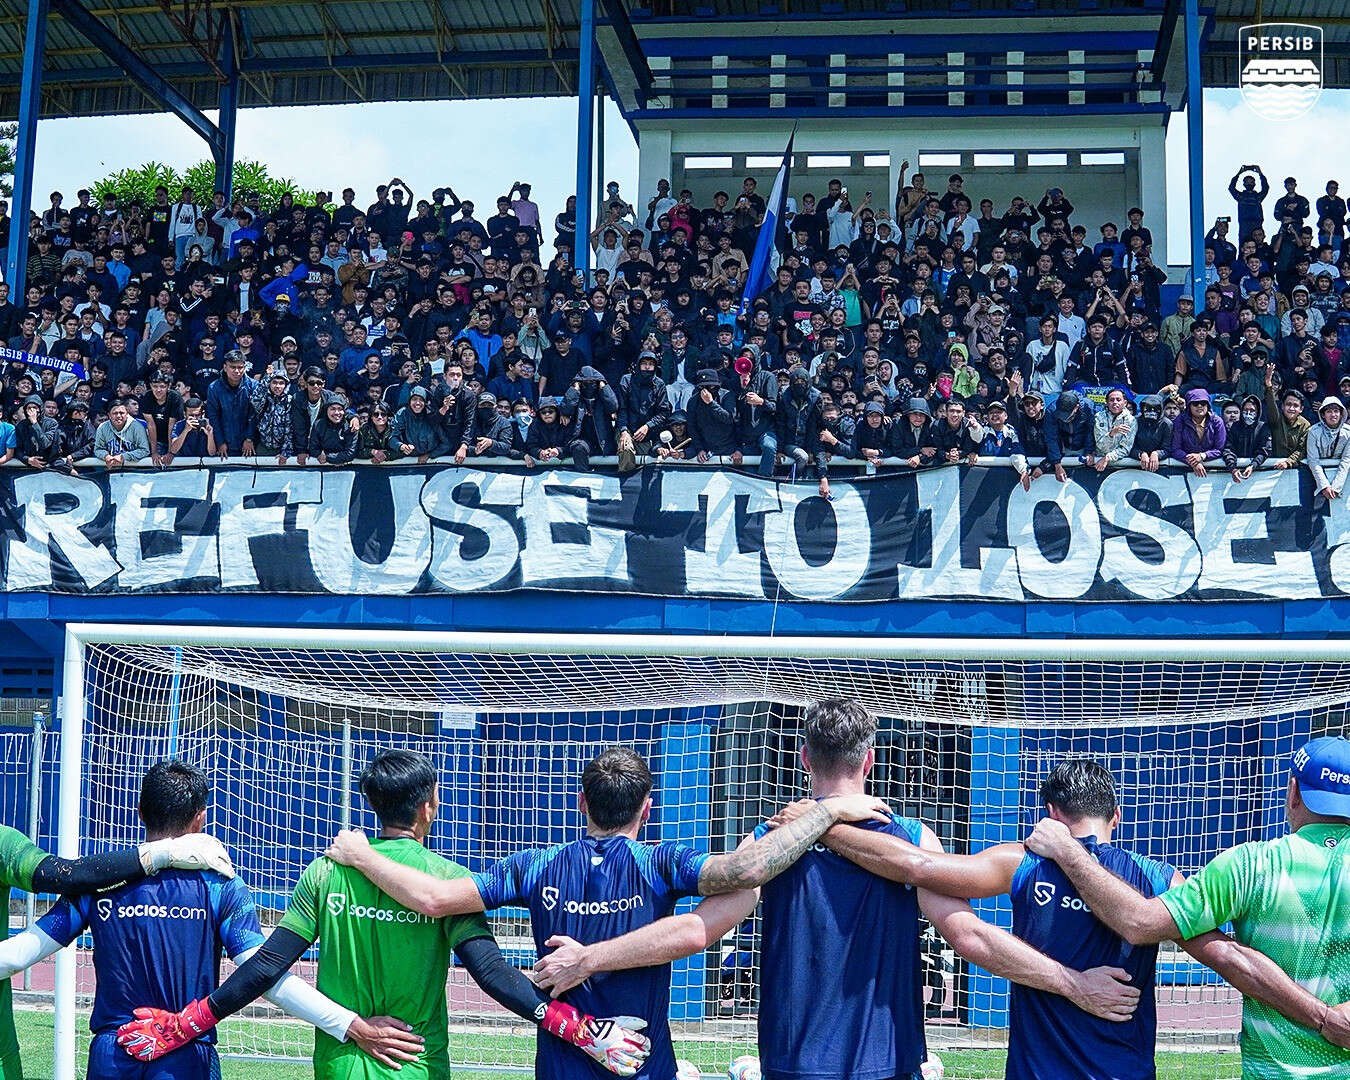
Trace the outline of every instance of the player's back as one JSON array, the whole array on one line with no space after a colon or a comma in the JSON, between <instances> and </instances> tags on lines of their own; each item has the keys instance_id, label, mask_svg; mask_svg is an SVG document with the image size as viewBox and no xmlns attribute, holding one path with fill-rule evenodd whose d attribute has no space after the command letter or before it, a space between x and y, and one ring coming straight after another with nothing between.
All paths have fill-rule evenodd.
<instances>
[{"instance_id":1,"label":"player's back","mask_svg":"<svg viewBox=\"0 0 1350 1080\"><path fill-rule=\"evenodd\" d=\"M922 1006L917 890L880 878L818 844L763 888L759 1046L761 1067L766 1080L881 1080L916 1073L926 1056ZM923 827L917 821L896 817L890 824L867 823L858 827L877 828L918 845Z\"/></svg>"},{"instance_id":2,"label":"player's back","mask_svg":"<svg viewBox=\"0 0 1350 1080\"><path fill-rule=\"evenodd\" d=\"M1233 893L1249 897L1244 909L1232 921L1235 939L1269 956L1294 980L1333 1005L1350 999L1350 965L1334 961L1350 954L1350 825L1325 823L1304 826L1298 832L1270 841L1242 844L1219 855L1206 869L1225 867ZM1350 1075L1350 1051L1330 1045L1309 1030L1284 1019L1273 1009L1249 997L1245 999L1241 1041L1245 1076L1325 1079Z\"/></svg>"},{"instance_id":3,"label":"player's back","mask_svg":"<svg viewBox=\"0 0 1350 1080\"><path fill-rule=\"evenodd\" d=\"M1011 990L1011 1018L1006 1077L1010 1080L1040 1080L1045 1077L1072 1076L1081 1080L1149 1080L1156 1075L1154 1063L1156 1013L1153 989L1158 946L1133 946L1097 919L1055 862L1028 852L1014 875L1010 891L1014 935L1075 971L1106 966L1123 968L1142 995L1132 1020L1119 1023L1096 1018L1062 996L1014 984ZM1175 875L1174 867L1089 838L1080 841L1106 868L1149 897L1165 892Z\"/></svg>"},{"instance_id":4,"label":"player's back","mask_svg":"<svg viewBox=\"0 0 1350 1080\"><path fill-rule=\"evenodd\" d=\"M696 893L698 876L707 854L686 845L674 843L643 844L623 836L587 837L572 843L517 853L475 878L487 907L521 903L529 908L533 937L540 956L550 951L544 943L553 935L566 935L584 944L615 938L671 914L678 899ZM669 1009L670 965L598 974L565 995L568 1003L594 1016L631 1015L647 1020L652 1046L648 1061L636 1076L667 1080L674 1075L674 1056L666 1020ZM579 1051L555 1038L541 1036L537 1043L536 1076L557 1080L583 1080L608 1076L601 1066Z\"/></svg>"},{"instance_id":5,"label":"player's back","mask_svg":"<svg viewBox=\"0 0 1350 1080\"><path fill-rule=\"evenodd\" d=\"M320 857L305 869L281 926L319 943L318 989L330 999L364 1016L387 1015L407 1022L426 1042L421 1062L396 1073L367 1056L353 1043L341 1043L321 1031L315 1031L315 1075L322 1078L399 1076L405 1080L448 1077L446 980L453 949L463 941L489 934L483 915L433 918L403 907L356 871ZM466 875L465 868L429 851L413 838L375 838L371 844L384 856L446 880Z\"/></svg>"},{"instance_id":6,"label":"player's back","mask_svg":"<svg viewBox=\"0 0 1350 1080\"><path fill-rule=\"evenodd\" d=\"M56 940L69 944L86 928L92 937L97 988L89 1026L94 1033L113 1031L133 1018L134 1009L145 1006L177 1011L217 989L222 951L237 953L261 944L256 911L247 889L239 879L227 879L213 872L169 870L105 894L82 896L61 902L40 924ZM205 1040L215 1042L214 1030Z\"/></svg>"}]
</instances>

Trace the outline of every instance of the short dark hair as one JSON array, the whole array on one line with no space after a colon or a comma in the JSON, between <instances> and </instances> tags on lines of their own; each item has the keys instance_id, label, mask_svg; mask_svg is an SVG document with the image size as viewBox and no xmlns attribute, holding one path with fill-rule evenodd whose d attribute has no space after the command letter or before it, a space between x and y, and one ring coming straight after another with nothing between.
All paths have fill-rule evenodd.
<instances>
[{"instance_id":1,"label":"short dark hair","mask_svg":"<svg viewBox=\"0 0 1350 1080\"><path fill-rule=\"evenodd\" d=\"M586 801L588 817L601 829L617 829L629 823L636 817L653 786L652 776L646 761L629 747L614 747L603 752L585 767L581 782Z\"/></svg>"},{"instance_id":2,"label":"short dark hair","mask_svg":"<svg viewBox=\"0 0 1350 1080\"><path fill-rule=\"evenodd\" d=\"M142 820L148 832L156 834L178 834L190 826L194 818L206 808L209 789L207 778L204 772L181 761L171 760L157 763L148 770L142 780L138 808Z\"/></svg>"},{"instance_id":3,"label":"short dark hair","mask_svg":"<svg viewBox=\"0 0 1350 1080\"><path fill-rule=\"evenodd\" d=\"M407 828L412 825L418 809L431 798L437 783L437 776L430 760L422 754L407 750L385 749L378 752L362 772L360 780L361 790L375 812L382 826Z\"/></svg>"},{"instance_id":4,"label":"short dark hair","mask_svg":"<svg viewBox=\"0 0 1350 1080\"><path fill-rule=\"evenodd\" d=\"M1110 819L1118 808L1114 779L1109 771L1097 762L1089 759L1071 759L1060 763L1040 785L1039 794L1042 802L1055 807L1068 817L1077 819L1087 817Z\"/></svg>"},{"instance_id":5,"label":"short dark hair","mask_svg":"<svg viewBox=\"0 0 1350 1080\"><path fill-rule=\"evenodd\" d=\"M854 699L832 698L819 701L808 707L805 719L806 748L814 770L830 773L859 768L875 743L877 724L875 718Z\"/></svg>"}]
</instances>

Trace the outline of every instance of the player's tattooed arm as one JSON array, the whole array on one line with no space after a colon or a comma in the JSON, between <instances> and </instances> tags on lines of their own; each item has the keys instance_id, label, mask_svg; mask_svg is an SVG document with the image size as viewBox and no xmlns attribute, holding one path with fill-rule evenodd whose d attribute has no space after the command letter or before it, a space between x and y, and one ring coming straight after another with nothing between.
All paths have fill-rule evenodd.
<instances>
[{"instance_id":1,"label":"player's tattooed arm","mask_svg":"<svg viewBox=\"0 0 1350 1080\"><path fill-rule=\"evenodd\" d=\"M743 844L734 851L709 858L700 872L698 884L700 894L705 896L756 888L782 873L815 843L827 829L839 821L890 820L890 812L886 804L870 796L858 794L830 797L817 802L794 821L749 844Z\"/></svg>"},{"instance_id":2,"label":"player's tattooed arm","mask_svg":"<svg viewBox=\"0 0 1350 1080\"><path fill-rule=\"evenodd\" d=\"M999 844L972 855L959 855L938 851L929 851L884 831L856 828L843 824L830 828L820 840L825 846L872 873L887 879L962 898L976 898L996 896L1007 892L1025 853L1022 844ZM800 817L811 804L799 802L789 805L768 821L770 828L777 828Z\"/></svg>"},{"instance_id":3,"label":"player's tattooed arm","mask_svg":"<svg viewBox=\"0 0 1350 1080\"><path fill-rule=\"evenodd\" d=\"M1056 862L1073 883L1079 894L1095 916L1132 944L1139 945L1178 939L1181 935L1172 914L1159 898L1146 898L1130 885L1103 867L1070 833L1062 822L1047 817L1038 823L1026 843L1028 849Z\"/></svg>"}]
</instances>

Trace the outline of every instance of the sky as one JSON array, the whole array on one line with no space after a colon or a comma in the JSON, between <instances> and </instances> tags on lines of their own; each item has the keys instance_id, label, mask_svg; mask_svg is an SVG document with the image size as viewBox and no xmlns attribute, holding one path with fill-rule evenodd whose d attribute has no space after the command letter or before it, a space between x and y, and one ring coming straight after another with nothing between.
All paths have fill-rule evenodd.
<instances>
[{"instance_id":1,"label":"sky","mask_svg":"<svg viewBox=\"0 0 1350 1080\"><path fill-rule=\"evenodd\" d=\"M529 181L547 226L574 186L576 151L576 101L546 98L515 100L386 103L243 110L239 118L236 157L264 161L273 175L294 178L303 189L356 187L360 206L373 201L375 186L398 175L418 197L429 196L433 187L447 186L476 202L480 218L491 213L496 199L517 179ZM1265 121L1251 112L1238 91L1207 91L1204 104L1206 224L1234 209L1226 187L1237 167L1248 162L1260 162L1278 196L1283 176L1294 175L1311 201L1322 193L1327 178L1350 182L1350 141L1327 137L1350 124L1350 91L1325 91L1311 113L1290 122ZM48 120L39 125L34 206L45 207L47 192L61 189L72 203L74 191L109 172L155 160L183 168L207 157L205 145L177 119L167 115ZM1187 245L1187 189L1185 113L1172 117L1168 135L1169 247L1175 260ZM604 180L617 180L625 197L640 207L653 193L637 193L637 147L613 103L607 106ZM441 152L428 154L425 143L430 133Z\"/></svg>"}]
</instances>

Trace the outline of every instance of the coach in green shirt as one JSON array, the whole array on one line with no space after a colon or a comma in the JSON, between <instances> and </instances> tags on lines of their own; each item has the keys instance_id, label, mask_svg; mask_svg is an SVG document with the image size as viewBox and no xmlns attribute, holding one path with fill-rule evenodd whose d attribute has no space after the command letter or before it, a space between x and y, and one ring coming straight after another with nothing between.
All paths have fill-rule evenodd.
<instances>
[{"instance_id":1,"label":"coach in green shirt","mask_svg":"<svg viewBox=\"0 0 1350 1080\"><path fill-rule=\"evenodd\" d=\"M1040 821L1026 844L1032 851L1057 861L1097 917L1135 945L1193 937L1231 922L1236 940L1269 956L1305 991L1298 1004L1299 1024L1252 998L1244 999L1241 1039L1244 1080L1345 1080L1350 1070L1350 960L1350 739L1327 737L1311 741L1294 755L1285 806L1292 833L1276 840L1246 843L1224 851L1194 876L1149 900L1102 867L1060 822Z\"/></svg>"}]
</instances>

